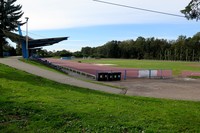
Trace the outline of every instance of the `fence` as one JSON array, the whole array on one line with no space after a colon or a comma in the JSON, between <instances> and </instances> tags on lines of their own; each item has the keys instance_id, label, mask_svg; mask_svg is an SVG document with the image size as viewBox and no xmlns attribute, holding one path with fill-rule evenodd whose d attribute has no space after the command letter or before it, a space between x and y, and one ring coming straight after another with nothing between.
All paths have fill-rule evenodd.
<instances>
[{"instance_id":1,"label":"fence","mask_svg":"<svg viewBox=\"0 0 200 133\"><path fill-rule=\"evenodd\" d=\"M168 78L172 78L172 70L161 70L163 69L158 70L148 69L150 70L140 69L128 69L124 70L118 69L120 70L111 70L107 71L103 70L105 71L98 70L96 73L96 78L99 72L100 73L105 72L109 73L113 73L120 72L121 74L121 79L126 80L126 79L137 78L158 78L163 79Z\"/></svg>"},{"instance_id":2,"label":"fence","mask_svg":"<svg viewBox=\"0 0 200 133\"><path fill-rule=\"evenodd\" d=\"M47 66L62 72L68 74L69 72L73 72L78 74L81 75L94 79L96 78L95 75L93 75L89 73L78 70L73 68L60 66L61 65L57 65L48 61L44 59L36 58L30 58L33 60L41 63Z\"/></svg>"}]
</instances>

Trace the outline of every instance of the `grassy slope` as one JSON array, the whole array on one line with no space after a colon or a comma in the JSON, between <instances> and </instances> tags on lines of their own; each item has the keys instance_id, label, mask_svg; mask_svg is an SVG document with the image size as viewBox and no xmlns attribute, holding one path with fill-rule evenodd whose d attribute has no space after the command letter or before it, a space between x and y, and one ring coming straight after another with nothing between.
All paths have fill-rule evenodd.
<instances>
[{"instance_id":1,"label":"grassy slope","mask_svg":"<svg viewBox=\"0 0 200 133\"><path fill-rule=\"evenodd\" d=\"M81 88L60 84L13 69L0 64L0 132L62 132L66 131L77 132L127 132L127 131L131 132L135 131L139 132L143 131L148 132L200 132L200 102L179 101L156 99L152 98L132 97L122 96L102 93Z\"/></svg>"},{"instance_id":2,"label":"grassy slope","mask_svg":"<svg viewBox=\"0 0 200 133\"><path fill-rule=\"evenodd\" d=\"M180 74L181 72L186 70L191 71L200 71L200 66L199 62L184 62L164 61L146 60L140 60L122 59L101 59L99 60L91 59L89 60L81 60L82 62L91 63L111 64L115 64L118 66L116 67L128 68L132 68L149 69L168 69L173 70L173 74L176 75Z\"/></svg>"}]
</instances>

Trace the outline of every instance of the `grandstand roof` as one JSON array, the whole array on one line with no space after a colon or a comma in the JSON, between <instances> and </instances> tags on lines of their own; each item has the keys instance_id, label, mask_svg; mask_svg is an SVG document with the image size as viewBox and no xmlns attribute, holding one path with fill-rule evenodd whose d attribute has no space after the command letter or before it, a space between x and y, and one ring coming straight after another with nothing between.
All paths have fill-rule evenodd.
<instances>
[{"instance_id":1,"label":"grandstand roof","mask_svg":"<svg viewBox=\"0 0 200 133\"><path fill-rule=\"evenodd\" d=\"M52 45L56 43L58 43L62 41L66 40L70 37L61 37L51 38L37 39L33 39L29 37L28 42L28 48L32 48L46 46ZM26 42L26 36L21 36L15 33L10 32L8 31L2 30L2 33L12 41L18 44L21 44L22 42Z\"/></svg>"}]
</instances>

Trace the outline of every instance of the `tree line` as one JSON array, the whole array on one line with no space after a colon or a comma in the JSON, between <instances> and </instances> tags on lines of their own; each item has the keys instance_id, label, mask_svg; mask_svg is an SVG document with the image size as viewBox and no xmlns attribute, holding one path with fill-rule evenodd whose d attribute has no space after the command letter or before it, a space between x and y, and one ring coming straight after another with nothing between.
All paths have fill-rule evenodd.
<instances>
[{"instance_id":1,"label":"tree line","mask_svg":"<svg viewBox=\"0 0 200 133\"><path fill-rule=\"evenodd\" d=\"M175 40L170 40L154 38L154 37L149 38L139 37L137 39L133 40L133 39L122 41L115 41L117 40L110 41L105 44L101 46L95 47L91 47L87 46L82 48L81 51L71 52L67 50L55 51L50 51L39 49L38 48L37 54L41 57L68 57L72 56L80 58L84 57L99 58L114 58L135 59L141 59L162 60L187 61L200 61L200 32L199 32L192 37L187 37L182 35L180 36ZM16 49L8 44L7 40L4 44L3 48L5 52L9 52L8 53L13 56L16 55L22 55L21 49L20 45L17 45Z\"/></svg>"},{"instance_id":2,"label":"tree line","mask_svg":"<svg viewBox=\"0 0 200 133\"><path fill-rule=\"evenodd\" d=\"M153 37L151 38L138 37L136 40L130 39L132 40L119 41L115 41L115 40L107 42L105 45L97 47L84 47L82 48L80 53L85 57L106 58L116 58L137 59L143 59L164 60L170 60L191 61L199 61L200 59L200 32L191 37L181 36L179 36L177 40L171 40L171 41L164 39L158 39Z\"/></svg>"}]
</instances>

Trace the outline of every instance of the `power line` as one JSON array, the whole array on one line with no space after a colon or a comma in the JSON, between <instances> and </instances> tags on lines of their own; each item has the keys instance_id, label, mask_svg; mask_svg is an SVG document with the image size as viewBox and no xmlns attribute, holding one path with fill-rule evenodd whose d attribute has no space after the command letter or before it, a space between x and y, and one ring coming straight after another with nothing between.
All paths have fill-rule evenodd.
<instances>
[{"instance_id":1,"label":"power line","mask_svg":"<svg viewBox=\"0 0 200 133\"><path fill-rule=\"evenodd\" d=\"M128 8L139 10L142 10L143 11L155 13L165 15L179 17L184 17L184 18L186 17L181 15L169 13L160 11L153 10L141 8L137 7L131 6L120 4L109 2L98 0L93 0L93 1L107 4L118 6Z\"/></svg>"}]
</instances>

